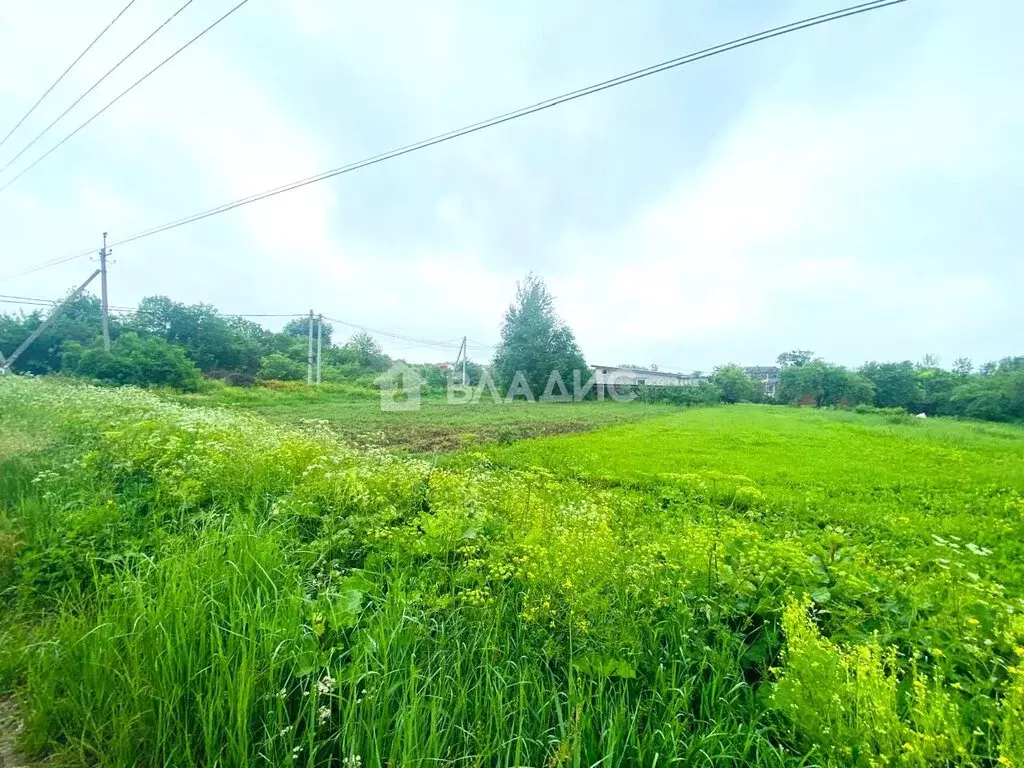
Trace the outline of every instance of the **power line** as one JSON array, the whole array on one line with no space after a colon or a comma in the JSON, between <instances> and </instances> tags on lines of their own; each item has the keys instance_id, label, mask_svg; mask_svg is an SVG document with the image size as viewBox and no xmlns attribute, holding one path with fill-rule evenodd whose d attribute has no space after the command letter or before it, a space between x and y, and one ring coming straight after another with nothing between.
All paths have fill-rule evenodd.
<instances>
[{"instance_id":1,"label":"power line","mask_svg":"<svg viewBox=\"0 0 1024 768\"><path fill-rule=\"evenodd\" d=\"M130 0L127 4L101 31L64 71L49 87L28 111L0 141L0 148L35 110L46 97L63 79L81 59L103 36L109 29L133 4L135 0Z\"/></svg>"},{"instance_id":2,"label":"power line","mask_svg":"<svg viewBox=\"0 0 1024 768\"><path fill-rule=\"evenodd\" d=\"M706 58L814 26L905 2L907 0L875 0L797 21L666 61L607 80L492 118L409 145L246 197L140 232L116 242L111 246L119 246L271 197L432 146L580 98ZM31 272L78 258L94 249L82 253L71 255L8 277L18 277Z\"/></svg>"},{"instance_id":3,"label":"power line","mask_svg":"<svg viewBox=\"0 0 1024 768\"><path fill-rule=\"evenodd\" d=\"M351 323L324 315L323 319L336 324L421 346L439 349L455 349L461 345L461 339L441 340L432 340L416 338ZM0 294L0 303L19 304L33 306L54 307L60 302L42 298ZM308 313L226 313L217 311L217 315L224 318L306 318ZM110 309L118 313L131 314L156 314L155 310L117 306L111 306Z\"/></svg>"},{"instance_id":4,"label":"power line","mask_svg":"<svg viewBox=\"0 0 1024 768\"><path fill-rule=\"evenodd\" d=\"M131 91L203 36L247 3L249 0L241 0L240 2L171 54L88 119L46 152L26 167L0 188L0 193L5 190L30 170L47 157Z\"/></svg>"},{"instance_id":5,"label":"power line","mask_svg":"<svg viewBox=\"0 0 1024 768\"><path fill-rule=\"evenodd\" d=\"M449 348L457 348L461 343L461 339L456 339L440 341L412 337L372 328L348 322L324 315L324 319L337 324L374 334L422 345Z\"/></svg>"},{"instance_id":6,"label":"power line","mask_svg":"<svg viewBox=\"0 0 1024 768\"><path fill-rule=\"evenodd\" d=\"M188 0L185 3L105 73L91 86L37 135L0 169L0 174L15 162L55 125L128 59L167 25L172 20L194 1Z\"/></svg>"}]
</instances>

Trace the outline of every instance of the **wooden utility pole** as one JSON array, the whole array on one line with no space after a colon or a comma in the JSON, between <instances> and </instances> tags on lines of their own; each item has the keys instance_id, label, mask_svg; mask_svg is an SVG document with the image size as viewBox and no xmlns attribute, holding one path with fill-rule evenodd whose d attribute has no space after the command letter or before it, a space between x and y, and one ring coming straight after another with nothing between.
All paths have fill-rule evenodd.
<instances>
[{"instance_id":1,"label":"wooden utility pole","mask_svg":"<svg viewBox=\"0 0 1024 768\"><path fill-rule=\"evenodd\" d=\"M313 336L314 314L312 308L309 312L308 337L307 364L307 385L312 385L313 381Z\"/></svg>"},{"instance_id":2,"label":"wooden utility pole","mask_svg":"<svg viewBox=\"0 0 1024 768\"><path fill-rule=\"evenodd\" d=\"M100 260L101 288L102 306L102 331L104 346L104 350L109 354L111 343L109 330L107 276L107 258L110 252L106 246L108 232L103 232L103 249L99 252Z\"/></svg>"},{"instance_id":3,"label":"wooden utility pole","mask_svg":"<svg viewBox=\"0 0 1024 768\"><path fill-rule=\"evenodd\" d=\"M100 274L102 270L97 270L59 305L55 306L44 321L22 343L7 360L0 364L0 375L6 375L11 367L20 355L48 328L60 312L72 301L80 295L89 284Z\"/></svg>"},{"instance_id":4,"label":"wooden utility pole","mask_svg":"<svg viewBox=\"0 0 1024 768\"><path fill-rule=\"evenodd\" d=\"M316 383L319 387L321 383L322 371L322 335L323 315L319 314L317 321L317 339L316 362Z\"/></svg>"}]
</instances>

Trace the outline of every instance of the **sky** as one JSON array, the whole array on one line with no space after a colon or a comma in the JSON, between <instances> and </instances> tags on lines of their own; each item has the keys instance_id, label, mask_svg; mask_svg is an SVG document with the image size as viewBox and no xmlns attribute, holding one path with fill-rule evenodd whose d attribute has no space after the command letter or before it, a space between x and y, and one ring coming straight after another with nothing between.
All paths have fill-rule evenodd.
<instances>
[{"instance_id":1,"label":"sky","mask_svg":"<svg viewBox=\"0 0 1024 768\"><path fill-rule=\"evenodd\" d=\"M845 365L937 355L945 366L964 355L977 363L1023 352L1024 102L1022 95L1024 5L1016 0L910 0L896 5L730 52L117 248L110 267L110 303L126 307L156 293L234 313L320 313L349 323L428 340L473 339L473 359L486 360L518 281L530 271L544 278L589 363L706 371L728 362L769 365L781 351L800 348ZM676 56L840 7L827 2L526 0L345 3L334 0L251 0L0 194L0 277L101 244L103 230L111 240ZM127 0L37 0L0 4L0 137L9 130ZM0 149L0 166L182 4L183 0L137 0ZM0 185L238 1L195 0L0 177ZM0 295L60 298L97 267L85 257L24 276L0 279ZM414 362L452 359L454 350L380 337L386 351Z\"/></svg>"}]
</instances>

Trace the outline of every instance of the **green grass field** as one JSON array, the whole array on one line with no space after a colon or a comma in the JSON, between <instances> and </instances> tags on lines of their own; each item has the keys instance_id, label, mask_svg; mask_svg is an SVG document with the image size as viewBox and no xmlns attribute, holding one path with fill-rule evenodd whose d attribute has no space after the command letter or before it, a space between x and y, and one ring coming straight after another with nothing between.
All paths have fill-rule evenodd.
<instances>
[{"instance_id":1,"label":"green grass field","mask_svg":"<svg viewBox=\"0 0 1024 768\"><path fill-rule=\"evenodd\" d=\"M19 704L26 726L21 748L61 764L157 766L638 766L691 765L1024 766L1024 428L756 406L677 410L604 403L499 407L472 413L433 405L420 413L375 415L367 403L275 393L219 393L185 405L142 392L0 378L0 687Z\"/></svg>"}]
</instances>

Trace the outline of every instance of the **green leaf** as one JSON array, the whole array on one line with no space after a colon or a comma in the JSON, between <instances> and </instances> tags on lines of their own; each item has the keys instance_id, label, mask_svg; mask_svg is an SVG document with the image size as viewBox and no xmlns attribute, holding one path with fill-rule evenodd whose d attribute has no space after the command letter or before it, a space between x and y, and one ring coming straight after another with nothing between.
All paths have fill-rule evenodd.
<instances>
[{"instance_id":1,"label":"green leaf","mask_svg":"<svg viewBox=\"0 0 1024 768\"><path fill-rule=\"evenodd\" d=\"M634 679L636 675L635 668L624 660L600 656L596 654L588 654L577 659L573 663L574 669L581 674L599 678L617 678Z\"/></svg>"}]
</instances>

